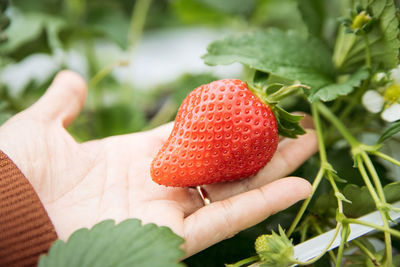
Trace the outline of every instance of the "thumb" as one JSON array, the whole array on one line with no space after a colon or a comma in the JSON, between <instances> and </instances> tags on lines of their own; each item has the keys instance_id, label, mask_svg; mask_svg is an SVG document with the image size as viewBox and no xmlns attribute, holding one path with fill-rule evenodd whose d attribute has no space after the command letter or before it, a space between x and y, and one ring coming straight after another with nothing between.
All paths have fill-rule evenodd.
<instances>
[{"instance_id":1,"label":"thumb","mask_svg":"<svg viewBox=\"0 0 400 267\"><path fill-rule=\"evenodd\" d=\"M87 91L86 83L80 75L72 71L65 70L58 73L50 86L46 92L30 109L36 116L40 116L40 118L48 121L57 120L62 122L63 126L68 126L80 112L86 99Z\"/></svg>"}]
</instances>

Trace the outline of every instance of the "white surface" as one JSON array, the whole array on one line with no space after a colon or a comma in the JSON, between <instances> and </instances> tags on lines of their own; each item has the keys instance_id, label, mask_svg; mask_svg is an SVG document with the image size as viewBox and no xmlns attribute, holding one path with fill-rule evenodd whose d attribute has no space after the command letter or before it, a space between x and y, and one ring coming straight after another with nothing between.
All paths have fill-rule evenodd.
<instances>
[{"instance_id":1,"label":"white surface","mask_svg":"<svg viewBox=\"0 0 400 267\"><path fill-rule=\"evenodd\" d=\"M217 66L213 67L205 65L201 57L206 53L206 49L209 43L222 37L225 33L216 30L197 28L188 28L159 31L146 34L130 57L132 64L127 67L115 69L114 75L122 82L126 81L131 84L137 85L139 88L143 88L155 86L161 83L165 83L173 81L184 73L197 73L210 72L219 78L239 78L242 70L241 64L235 64L224 66Z\"/></svg>"},{"instance_id":2,"label":"white surface","mask_svg":"<svg viewBox=\"0 0 400 267\"><path fill-rule=\"evenodd\" d=\"M317 256L322 252L332 239L334 235L334 229L327 232L316 237L299 244L294 247L294 254L296 259L303 262L307 261ZM350 224L350 234L348 238L348 242L372 231L376 229L356 224ZM359 218L358 219L362 221L372 223L378 225L383 226L383 224L380 213L376 211ZM333 249L339 246L341 240L340 231L339 233L329 250ZM400 218L400 213L395 212L391 211L390 214L391 217L394 221ZM391 205L397 208L400 208L400 201Z\"/></svg>"}]
</instances>

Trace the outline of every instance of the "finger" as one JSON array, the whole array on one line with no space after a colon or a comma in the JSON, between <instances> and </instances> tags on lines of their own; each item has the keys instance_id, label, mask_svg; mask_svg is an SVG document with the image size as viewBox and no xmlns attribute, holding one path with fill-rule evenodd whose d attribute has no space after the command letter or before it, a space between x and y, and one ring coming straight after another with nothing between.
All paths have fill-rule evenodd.
<instances>
[{"instance_id":1,"label":"finger","mask_svg":"<svg viewBox=\"0 0 400 267\"><path fill-rule=\"evenodd\" d=\"M302 112L293 112L293 114L298 115L304 116L302 120L298 123L304 128L307 129L315 129L314 124L312 116L309 115L309 114Z\"/></svg>"},{"instance_id":2,"label":"finger","mask_svg":"<svg viewBox=\"0 0 400 267\"><path fill-rule=\"evenodd\" d=\"M311 129L307 129L307 133L295 139L288 138L280 143L277 150L269 163L254 176L254 177L230 183L224 183L206 186L205 188L209 195L212 201L216 201L228 198L228 197L257 188L278 179L289 175L305 162L308 158L318 151L318 144L315 131Z\"/></svg>"},{"instance_id":3,"label":"finger","mask_svg":"<svg viewBox=\"0 0 400 267\"><path fill-rule=\"evenodd\" d=\"M227 238L231 237L240 231L256 224L262 221L269 216L277 212L287 208L300 200L308 197L312 191L312 187L306 180L299 178L292 177L282 179L256 189L232 197L225 200L212 203L200 209L185 219L184 224L184 235L186 242L184 246L186 252L189 256Z\"/></svg>"},{"instance_id":4,"label":"finger","mask_svg":"<svg viewBox=\"0 0 400 267\"><path fill-rule=\"evenodd\" d=\"M174 122L170 122L168 123L163 125L144 133L147 136L151 139L151 146L149 150L149 156L154 157L158 152L162 146L167 140L170 135L174 125Z\"/></svg>"},{"instance_id":5,"label":"finger","mask_svg":"<svg viewBox=\"0 0 400 267\"><path fill-rule=\"evenodd\" d=\"M153 138L159 139L160 142L163 143L167 140L172 131L174 125L174 121L167 123L149 131Z\"/></svg>"},{"instance_id":6,"label":"finger","mask_svg":"<svg viewBox=\"0 0 400 267\"><path fill-rule=\"evenodd\" d=\"M64 70L57 74L57 75L46 92L30 109L36 116L40 116L40 119L51 121L56 120L61 120L62 124L66 126L71 123L83 107L87 93L86 84L82 77L73 71Z\"/></svg>"}]
</instances>

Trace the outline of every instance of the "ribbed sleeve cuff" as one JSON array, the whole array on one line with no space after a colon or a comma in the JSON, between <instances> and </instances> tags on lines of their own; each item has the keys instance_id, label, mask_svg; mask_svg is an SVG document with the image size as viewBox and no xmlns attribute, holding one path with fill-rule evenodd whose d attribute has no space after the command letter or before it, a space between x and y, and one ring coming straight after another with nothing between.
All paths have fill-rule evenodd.
<instances>
[{"instance_id":1,"label":"ribbed sleeve cuff","mask_svg":"<svg viewBox=\"0 0 400 267\"><path fill-rule=\"evenodd\" d=\"M39 257L42 253L46 253L51 245L57 238L55 230L39 198L31 185L18 168L1 150L0 153L0 266L36 266Z\"/></svg>"}]
</instances>

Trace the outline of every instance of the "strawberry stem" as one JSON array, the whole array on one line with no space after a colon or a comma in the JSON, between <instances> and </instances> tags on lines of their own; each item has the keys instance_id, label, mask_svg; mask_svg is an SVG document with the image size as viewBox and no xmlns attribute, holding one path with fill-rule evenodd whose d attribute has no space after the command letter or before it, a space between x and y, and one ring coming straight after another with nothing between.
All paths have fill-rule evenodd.
<instances>
[{"instance_id":1,"label":"strawberry stem","mask_svg":"<svg viewBox=\"0 0 400 267\"><path fill-rule=\"evenodd\" d=\"M270 107L273 112L277 122L278 131L280 135L291 138L295 138L299 135L305 134L305 130L301 127L299 123L304 116L294 115L286 111L278 105L279 101L295 92L300 88L304 88L309 89L309 87L298 83L291 85L287 86L283 85L277 90L269 95L268 94L269 88L278 86L275 84L271 84L267 87L263 86L262 88L259 84L247 83L248 87L253 93L257 97L264 103Z\"/></svg>"},{"instance_id":2,"label":"strawberry stem","mask_svg":"<svg viewBox=\"0 0 400 267\"><path fill-rule=\"evenodd\" d=\"M281 100L281 99L294 93L300 88L309 89L307 90L312 89L308 86L297 83L289 86L284 86L280 89L267 97L273 101L273 102Z\"/></svg>"}]
</instances>

